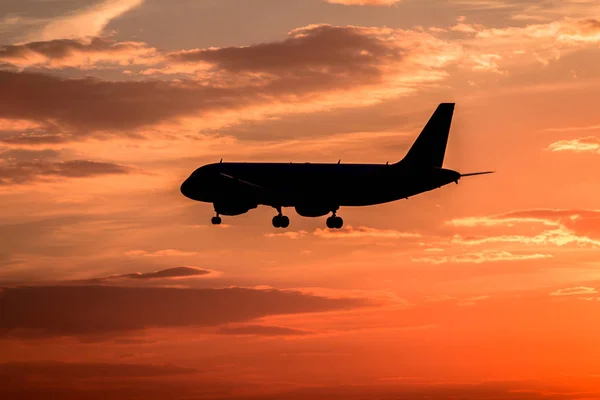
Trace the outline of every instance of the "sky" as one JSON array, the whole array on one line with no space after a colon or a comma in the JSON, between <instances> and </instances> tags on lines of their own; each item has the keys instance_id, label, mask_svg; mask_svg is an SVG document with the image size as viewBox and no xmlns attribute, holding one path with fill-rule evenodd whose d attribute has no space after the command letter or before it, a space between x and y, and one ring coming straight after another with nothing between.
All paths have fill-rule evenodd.
<instances>
[{"instance_id":1,"label":"sky","mask_svg":"<svg viewBox=\"0 0 600 400\"><path fill-rule=\"evenodd\" d=\"M3 0L0 9L0 398L45 399L284 399L536 399L584 400L600 398L600 321L600 205L600 117L597 99L600 83L600 4L595 0L178 0ZM441 102L457 103L444 165L463 173L492 170L497 174L470 178L406 200L373 207L340 209L345 228L333 231L325 228L325 218L302 218L289 209L291 224L286 231L270 226L275 210L263 206L212 227L213 205L191 201L179 193L180 184L198 166L219 161L386 163L400 161L436 107Z\"/></svg>"}]
</instances>

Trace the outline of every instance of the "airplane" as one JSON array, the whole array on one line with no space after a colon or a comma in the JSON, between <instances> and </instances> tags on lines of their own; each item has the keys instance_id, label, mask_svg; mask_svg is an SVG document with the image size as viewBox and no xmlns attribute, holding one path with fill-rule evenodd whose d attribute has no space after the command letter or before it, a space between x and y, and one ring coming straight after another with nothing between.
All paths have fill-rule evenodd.
<instances>
[{"instance_id":1,"label":"airplane","mask_svg":"<svg viewBox=\"0 0 600 400\"><path fill-rule=\"evenodd\" d=\"M274 228L287 228L290 223L289 217L283 215L282 208L293 207L301 217L317 218L332 214L326 221L326 226L331 229L343 228L343 219L336 214L340 207L354 207L378 205L412 197L419 194L440 188L453 182L458 184L460 178L495 173L490 171L461 174L456 171L442 167L447 145L455 103L440 103L404 158L393 164L354 164L332 163L273 163L223 162L208 164L197 169L181 184L180 191L187 198L201 202L212 203L216 214L211 221L214 226L222 223L221 216L235 216L244 214L262 205L274 208L279 212L271 221Z\"/></svg>"}]
</instances>

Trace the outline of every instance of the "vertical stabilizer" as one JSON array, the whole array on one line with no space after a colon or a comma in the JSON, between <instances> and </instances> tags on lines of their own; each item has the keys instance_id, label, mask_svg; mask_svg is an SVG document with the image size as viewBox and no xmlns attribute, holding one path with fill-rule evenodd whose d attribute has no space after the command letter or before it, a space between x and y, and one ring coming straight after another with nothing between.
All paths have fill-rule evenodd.
<instances>
[{"instance_id":1,"label":"vertical stabilizer","mask_svg":"<svg viewBox=\"0 0 600 400\"><path fill-rule=\"evenodd\" d=\"M434 167L441 168L443 164L455 103L441 103L437 108L401 163L419 167Z\"/></svg>"}]
</instances>

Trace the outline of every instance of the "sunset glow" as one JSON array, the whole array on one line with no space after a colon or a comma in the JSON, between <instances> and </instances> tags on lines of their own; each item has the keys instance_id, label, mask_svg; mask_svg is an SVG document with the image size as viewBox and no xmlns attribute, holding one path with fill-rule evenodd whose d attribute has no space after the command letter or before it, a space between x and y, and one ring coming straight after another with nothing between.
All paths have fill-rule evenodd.
<instances>
[{"instance_id":1,"label":"sunset glow","mask_svg":"<svg viewBox=\"0 0 600 400\"><path fill-rule=\"evenodd\" d=\"M544 1L522 0L205 0L172 2L156 0L6 0L0 4L0 399L411 399L600 399L600 111L600 2L580 0ZM302 218L289 208L290 226L284 231L270 226L276 211L263 206L212 227L213 206L187 200L178 189L197 166L220 161L383 163L401 160L438 103L456 103L444 166L464 173L494 170L496 174L470 178L409 199L372 207L339 209L346 223L340 230L326 229L325 218Z\"/></svg>"}]
</instances>

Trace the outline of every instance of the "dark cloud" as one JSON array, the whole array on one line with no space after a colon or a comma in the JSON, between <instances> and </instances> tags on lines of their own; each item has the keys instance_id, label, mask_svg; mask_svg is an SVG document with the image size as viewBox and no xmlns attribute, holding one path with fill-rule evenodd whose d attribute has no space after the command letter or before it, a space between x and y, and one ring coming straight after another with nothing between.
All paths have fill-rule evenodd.
<instances>
[{"instance_id":1,"label":"dark cloud","mask_svg":"<svg viewBox=\"0 0 600 400\"><path fill-rule=\"evenodd\" d=\"M349 309L374 304L363 299L319 297L294 291L247 289L243 288L207 289L145 288L108 287L98 286L53 286L49 287L21 287L4 289L0 295L0 330L3 336L43 336L102 335L143 329L147 327L168 327L213 326L236 322L243 322L270 315L302 313Z\"/></svg>"},{"instance_id":2,"label":"dark cloud","mask_svg":"<svg viewBox=\"0 0 600 400\"><path fill-rule=\"evenodd\" d=\"M112 399L117 400L132 399L161 400L166 398L175 400L206 398L236 400L298 400L302 399L327 400L389 399L400 400L427 399L494 400L561 400L594 399L600 395L598 391L579 391L552 384L546 384L535 381L487 382L468 384L457 384L406 378L384 380L379 384L363 385L359 384L330 386L322 385L312 385L298 388L299 384L287 385L288 389L280 389L282 385L259 385L243 380L234 381L231 377L215 379L209 373L192 375L185 379L185 368L165 366L153 371L153 366L138 365L68 364L31 362L20 364L5 364L0 367L0 377L5 378L0 386L0 397L8 399L51 399L72 400L76 399L97 400ZM97 379L90 375L95 372L99 373ZM178 369L182 379L170 375L178 374ZM57 371L52 371L52 367L58 367ZM122 376L117 375L120 371L124 372ZM76 370L78 366L82 367L81 371Z\"/></svg>"},{"instance_id":3,"label":"dark cloud","mask_svg":"<svg viewBox=\"0 0 600 400\"><path fill-rule=\"evenodd\" d=\"M117 164L82 160L73 160L71 161L54 162L36 161L9 163L5 165L0 165L0 185L8 185L23 184L51 178L80 178L104 175L127 174L133 170L129 167Z\"/></svg>"},{"instance_id":4,"label":"dark cloud","mask_svg":"<svg viewBox=\"0 0 600 400\"><path fill-rule=\"evenodd\" d=\"M42 62L50 62L54 60L63 61L70 57L75 57L79 56L86 57L97 55L102 59L109 59L113 56L121 56L125 58L138 51L151 51L145 44L134 42L116 42L112 40L98 37L89 40L59 39L47 41L32 42L18 45L5 45L0 47L0 61L18 64L34 64Z\"/></svg>"},{"instance_id":5,"label":"dark cloud","mask_svg":"<svg viewBox=\"0 0 600 400\"><path fill-rule=\"evenodd\" d=\"M160 57L157 66L145 73L190 73L187 78L169 81L164 79L129 81L109 81L91 78L74 79L29 72L0 71L0 118L32 120L41 123L54 123L64 130L63 135L38 136L35 140L61 141L70 134L84 136L99 131L119 132L120 135L131 134L130 130L185 116L201 116L208 112L238 109L282 102L314 102L316 95L356 89L371 85L382 85L387 75L420 73L408 86L413 88L423 76L423 67L400 69L410 54L420 51L418 38L411 36L405 46L400 46L391 32L383 28L337 27L326 25L315 25L291 31L289 38L280 42L266 43L245 47L233 47L175 52ZM73 49L115 47L120 44L97 40L86 46L70 41L56 41L7 47L3 51L12 55L30 51L42 52L44 56L63 57ZM4 140L27 143L26 139L19 135Z\"/></svg>"},{"instance_id":6,"label":"dark cloud","mask_svg":"<svg viewBox=\"0 0 600 400\"><path fill-rule=\"evenodd\" d=\"M10 134L0 138L0 143L8 145L36 146L57 144L66 143L72 140L71 135L54 133L40 133L34 132L32 133L28 133Z\"/></svg>"},{"instance_id":7,"label":"dark cloud","mask_svg":"<svg viewBox=\"0 0 600 400\"><path fill-rule=\"evenodd\" d=\"M114 275L88 280L88 282L97 282L128 279L133 280L142 280L165 279L171 279L204 276L212 273L212 271L193 267L188 267L184 266L182 267L176 267L152 272L140 273L134 273Z\"/></svg>"},{"instance_id":8,"label":"dark cloud","mask_svg":"<svg viewBox=\"0 0 600 400\"><path fill-rule=\"evenodd\" d=\"M171 365L120 364L112 363L72 363L49 361L41 362L15 362L0 364L0 376L7 379L17 376L24 380L36 378L55 380L67 379L72 380L101 379L110 378L134 378L161 377L194 373L197 370Z\"/></svg>"},{"instance_id":9,"label":"dark cloud","mask_svg":"<svg viewBox=\"0 0 600 400\"><path fill-rule=\"evenodd\" d=\"M28 161L44 161L49 160L56 159L61 156L61 151L50 149L37 150L21 149L8 149L4 151L0 151L0 160L5 161L11 162Z\"/></svg>"},{"instance_id":10,"label":"dark cloud","mask_svg":"<svg viewBox=\"0 0 600 400\"><path fill-rule=\"evenodd\" d=\"M169 393L178 393L193 394L194 389L179 383L198 372L194 369L173 365L130 364L108 363L68 363L49 361L35 361L31 362L13 362L0 364L0 399L53 399L72 400L130 399L134 398L155 399L173 398ZM207 392L220 388L207 381L200 383L201 387L207 387Z\"/></svg>"},{"instance_id":11,"label":"dark cloud","mask_svg":"<svg viewBox=\"0 0 600 400\"><path fill-rule=\"evenodd\" d=\"M359 74L370 71L376 75L380 71L376 68L386 61L397 62L402 58L402 52L379 37L381 30L349 26L345 27L338 27L327 25L316 25L294 30L290 33L291 37L281 42L265 43L242 47L234 47L210 49L200 49L170 53L167 58L176 62L202 62L211 64L217 70L235 73L266 73L282 76L290 74L297 75L305 75L309 71L320 71L324 69L335 74Z\"/></svg>"},{"instance_id":12,"label":"dark cloud","mask_svg":"<svg viewBox=\"0 0 600 400\"><path fill-rule=\"evenodd\" d=\"M560 388L550 388L538 382L488 382L469 384L459 384L426 382L413 384L393 383L378 385L344 385L336 387L326 387L304 388L266 398L286 400L307 399L342 399L349 400L371 398L387 398L396 400L431 399L491 400L571 400L580 399L588 393L567 390ZM598 392L592 392L588 398L592 398Z\"/></svg>"},{"instance_id":13,"label":"dark cloud","mask_svg":"<svg viewBox=\"0 0 600 400\"><path fill-rule=\"evenodd\" d=\"M273 326L255 325L245 325L247 326L227 327L223 327L218 330L218 334L235 335L246 335L269 336L285 336L306 335L308 332L301 330L289 328Z\"/></svg>"}]
</instances>

